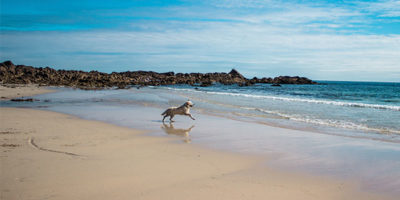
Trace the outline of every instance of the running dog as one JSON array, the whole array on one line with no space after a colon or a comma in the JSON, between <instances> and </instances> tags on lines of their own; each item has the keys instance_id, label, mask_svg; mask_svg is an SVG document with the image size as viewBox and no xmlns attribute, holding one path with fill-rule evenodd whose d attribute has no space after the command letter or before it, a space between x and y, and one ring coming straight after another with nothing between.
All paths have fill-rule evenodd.
<instances>
[{"instance_id":1,"label":"running dog","mask_svg":"<svg viewBox=\"0 0 400 200\"><path fill-rule=\"evenodd\" d=\"M164 116L162 121L164 122L165 118L169 116L170 118L170 122L175 122L172 120L175 115L184 115L188 116L193 120L195 120L189 112L190 112L190 108L194 106L194 104L190 101L189 100L184 103L184 104L179 107L171 107L164 111L161 115Z\"/></svg>"}]
</instances>

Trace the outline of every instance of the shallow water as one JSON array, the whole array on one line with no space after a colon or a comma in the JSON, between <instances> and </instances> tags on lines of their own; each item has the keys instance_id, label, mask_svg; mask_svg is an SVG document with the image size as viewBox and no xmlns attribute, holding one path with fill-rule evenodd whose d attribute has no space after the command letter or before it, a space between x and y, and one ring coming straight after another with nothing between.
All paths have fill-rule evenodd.
<instances>
[{"instance_id":1,"label":"shallow water","mask_svg":"<svg viewBox=\"0 0 400 200\"><path fill-rule=\"evenodd\" d=\"M379 118L378 113L390 113L392 122L395 121L399 111L393 109L346 106L333 104L313 103L295 100L284 100L267 97L256 98L243 95L246 91L242 93L234 93L228 88L217 93L230 93L238 95L224 94L215 94L212 88L197 90L193 88L183 88L177 85L176 88L164 87L150 87L138 89L86 91L61 88L59 92L41 95L37 96L38 102L16 102L2 101L0 105L5 106L27 107L61 112L78 116L87 119L98 120L134 128L153 130L151 134L156 136L173 137L182 142L203 145L213 148L244 153L260 154L273 159L268 164L276 167L344 178L358 181L364 189L400 195L400 147L398 134L394 132L383 134L375 131L323 125L297 121L272 114L266 114L250 108L267 109L282 107L287 109L288 114L298 114L308 106L309 112L324 116L331 116L344 111L339 109L353 109L363 114L370 113L363 118ZM192 113L197 120L193 121L186 117L176 116L177 123L171 124L162 124L160 114L166 107L179 105L189 98L195 103ZM334 109L333 113L321 114L311 109ZM394 131L398 130L396 124L388 123ZM392 103L383 105L398 106ZM373 104L365 100L364 104Z\"/></svg>"}]
</instances>

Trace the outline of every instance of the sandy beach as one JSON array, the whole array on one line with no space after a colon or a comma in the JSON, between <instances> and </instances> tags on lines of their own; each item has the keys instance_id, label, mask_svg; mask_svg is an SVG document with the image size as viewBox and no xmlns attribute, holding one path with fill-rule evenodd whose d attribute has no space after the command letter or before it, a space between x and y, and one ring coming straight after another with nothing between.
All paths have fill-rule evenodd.
<instances>
[{"instance_id":1,"label":"sandy beach","mask_svg":"<svg viewBox=\"0 0 400 200\"><path fill-rule=\"evenodd\" d=\"M269 168L258 156L217 151L190 144L176 142L173 138L149 136L148 131L121 127L101 122L80 119L69 115L46 111L4 107L0 109L1 171L1 199L265 199L269 198L276 199L390 199L381 195L369 193L360 190L357 183ZM20 95L29 96L19 91Z\"/></svg>"}]
</instances>

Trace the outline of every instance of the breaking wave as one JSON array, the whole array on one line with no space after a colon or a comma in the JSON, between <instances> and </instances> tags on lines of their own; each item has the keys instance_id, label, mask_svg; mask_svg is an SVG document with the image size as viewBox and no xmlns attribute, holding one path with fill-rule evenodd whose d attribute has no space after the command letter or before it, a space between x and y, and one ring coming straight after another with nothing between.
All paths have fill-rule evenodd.
<instances>
[{"instance_id":1,"label":"breaking wave","mask_svg":"<svg viewBox=\"0 0 400 200\"><path fill-rule=\"evenodd\" d=\"M378 128L370 127L364 124L358 124L351 122L340 120L321 119L311 118L306 116L292 115L286 114L276 111L267 110L258 108L246 107L239 107L246 110L254 110L263 113L267 114L276 115L282 118L295 121L308 123L312 124L319 125L334 127L350 129L365 131L371 131L380 133L385 134L400 134L400 130L391 129L387 128Z\"/></svg>"},{"instance_id":2,"label":"breaking wave","mask_svg":"<svg viewBox=\"0 0 400 200\"><path fill-rule=\"evenodd\" d=\"M189 89L171 88L166 88L170 90L183 91L198 92L210 94L220 95L235 96L251 98L264 99L269 99L281 101L302 102L307 103L322 104L339 106L354 107L364 108L383 109L389 110L400 111L400 106L387 105L375 104L360 103L352 102L336 101L326 100L312 99L298 98L282 97L278 96L262 95L247 94L239 93L222 92L208 91L198 91L193 89Z\"/></svg>"}]
</instances>

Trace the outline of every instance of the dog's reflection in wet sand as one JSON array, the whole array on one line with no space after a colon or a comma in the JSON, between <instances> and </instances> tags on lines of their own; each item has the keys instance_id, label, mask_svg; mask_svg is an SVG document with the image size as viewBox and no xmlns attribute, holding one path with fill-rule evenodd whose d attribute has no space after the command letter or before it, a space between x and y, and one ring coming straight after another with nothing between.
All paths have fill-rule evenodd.
<instances>
[{"instance_id":1,"label":"dog's reflection in wet sand","mask_svg":"<svg viewBox=\"0 0 400 200\"><path fill-rule=\"evenodd\" d=\"M167 124L165 123L164 122L162 127L161 125L162 130L166 133L170 135L176 135L182 137L184 137L183 141L186 143L190 143L191 141L190 135L189 133L194 127L194 125L193 124L190 128L186 129L175 128L173 124L171 123Z\"/></svg>"}]
</instances>

